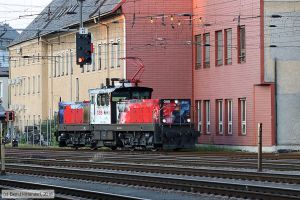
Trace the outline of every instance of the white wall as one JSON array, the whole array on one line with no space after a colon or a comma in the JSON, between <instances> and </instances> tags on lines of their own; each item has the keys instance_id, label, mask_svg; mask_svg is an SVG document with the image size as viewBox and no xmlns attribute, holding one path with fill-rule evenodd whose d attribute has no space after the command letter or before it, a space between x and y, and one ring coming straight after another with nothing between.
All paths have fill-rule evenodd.
<instances>
[{"instance_id":1,"label":"white wall","mask_svg":"<svg viewBox=\"0 0 300 200\"><path fill-rule=\"evenodd\" d=\"M277 135L277 139L278 145L300 145L300 22L299 18L300 14L300 3L295 0L294 1L288 0L289 1L264 0L265 14L265 34L265 81L272 82L276 79L274 74L275 64L277 65L277 114L278 118ZM275 18L270 16L277 15L283 16L280 18ZM276 45L276 47L270 47L270 45ZM276 27L270 27L270 25L274 26Z\"/></svg>"}]
</instances>

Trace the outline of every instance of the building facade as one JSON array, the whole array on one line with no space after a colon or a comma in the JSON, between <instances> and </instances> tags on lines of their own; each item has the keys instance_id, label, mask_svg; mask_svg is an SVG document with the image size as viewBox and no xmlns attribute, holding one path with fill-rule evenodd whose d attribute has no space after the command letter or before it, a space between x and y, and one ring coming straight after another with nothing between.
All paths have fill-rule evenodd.
<instances>
[{"instance_id":1,"label":"building facade","mask_svg":"<svg viewBox=\"0 0 300 200\"><path fill-rule=\"evenodd\" d=\"M4 110L8 110L8 95L9 97L8 90L8 85L9 71L7 67L1 67L0 70L0 99L1 103L0 103Z\"/></svg>"},{"instance_id":2,"label":"building facade","mask_svg":"<svg viewBox=\"0 0 300 200\"><path fill-rule=\"evenodd\" d=\"M173 7L169 7L163 0L149 1L145 0L139 1L85 1L83 17L85 27L91 32L94 49L92 65L86 65L81 69L76 63L75 35L78 29L79 7L77 0L70 1L66 4L59 0L55 0L41 13L41 17L34 20L9 48L10 53L15 62L11 62L11 76L12 82L11 87L11 108L16 111L16 125L20 129L29 123L38 123L42 120L52 119L58 109L58 101L78 101L89 100L88 90L92 88L98 88L105 83L105 78L114 78L131 79L138 70L137 61L141 60L146 69L139 75L143 85L154 88L153 98L191 98L192 92L192 68L192 49L190 44L192 35L192 26L189 20L192 10L192 2L173 0ZM43 26L39 32L31 31ZM176 43L177 39L180 39L180 43Z\"/></svg>"},{"instance_id":3,"label":"building facade","mask_svg":"<svg viewBox=\"0 0 300 200\"><path fill-rule=\"evenodd\" d=\"M6 111L9 107L8 104L9 99L8 86L9 79L8 81L9 73L9 53L7 48L9 45L19 34L17 31L12 28L7 24L1 24L0 22L0 97L2 104L3 107Z\"/></svg>"},{"instance_id":4,"label":"building facade","mask_svg":"<svg viewBox=\"0 0 300 200\"><path fill-rule=\"evenodd\" d=\"M194 26L194 62L193 66L194 92L194 97L196 108L196 118L198 129L202 134L198 143L220 145L237 146L243 149L254 150L257 143L258 122L263 124L263 144L266 150L273 150L281 148L285 145L289 148L299 148L300 142L299 138L300 134L299 123L300 116L299 107L299 81L298 76L300 71L299 66L299 56L295 56L298 48L296 41L297 30L293 29L300 22L291 16L297 15L296 11L299 6L294 1L278 2L272 2L260 0L252 1L243 0L238 2L232 1L217 2L193 0ZM287 23L290 27L289 32L291 38L285 36Z\"/></svg>"}]
</instances>

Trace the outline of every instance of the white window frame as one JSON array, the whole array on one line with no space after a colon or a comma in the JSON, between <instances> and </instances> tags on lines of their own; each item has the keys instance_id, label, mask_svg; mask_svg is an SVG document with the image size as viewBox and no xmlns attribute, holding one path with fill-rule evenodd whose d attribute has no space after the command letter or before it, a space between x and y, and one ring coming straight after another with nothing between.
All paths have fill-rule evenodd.
<instances>
[{"instance_id":1,"label":"white window frame","mask_svg":"<svg viewBox=\"0 0 300 200\"><path fill-rule=\"evenodd\" d=\"M30 93L31 87L30 89L31 85L31 79L32 78L28 77L28 92L26 93L30 94Z\"/></svg>"},{"instance_id":2,"label":"white window frame","mask_svg":"<svg viewBox=\"0 0 300 200\"><path fill-rule=\"evenodd\" d=\"M117 45L116 56L116 66L118 69L121 65L120 59L121 57L121 41L119 37L117 40L117 44L116 47Z\"/></svg>"},{"instance_id":3,"label":"white window frame","mask_svg":"<svg viewBox=\"0 0 300 200\"><path fill-rule=\"evenodd\" d=\"M0 98L3 98L3 81L0 81Z\"/></svg>"},{"instance_id":4,"label":"white window frame","mask_svg":"<svg viewBox=\"0 0 300 200\"><path fill-rule=\"evenodd\" d=\"M66 51L65 56L66 65L65 63L66 66L66 77L69 73L69 51Z\"/></svg>"},{"instance_id":5,"label":"white window frame","mask_svg":"<svg viewBox=\"0 0 300 200\"><path fill-rule=\"evenodd\" d=\"M23 95L25 95L26 91L26 78L23 78Z\"/></svg>"},{"instance_id":6,"label":"white window frame","mask_svg":"<svg viewBox=\"0 0 300 200\"><path fill-rule=\"evenodd\" d=\"M98 43L97 46L97 56L98 66L98 70L101 70L102 68L102 50L103 44L102 43Z\"/></svg>"},{"instance_id":7,"label":"white window frame","mask_svg":"<svg viewBox=\"0 0 300 200\"><path fill-rule=\"evenodd\" d=\"M35 94L35 76L33 76L32 81L33 85L33 89L32 94Z\"/></svg>"},{"instance_id":8,"label":"white window frame","mask_svg":"<svg viewBox=\"0 0 300 200\"><path fill-rule=\"evenodd\" d=\"M216 48L217 55L216 62L216 66L220 66L223 65L223 31L221 30L217 31L216 32L216 39L217 43L216 47L217 49Z\"/></svg>"},{"instance_id":9,"label":"white window frame","mask_svg":"<svg viewBox=\"0 0 300 200\"><path fill-rule=\"evenodd\" d=\"M197 127L199 132L202 133L202 102L203 101L199 100L197 102L197 109L198 123L198 127Z\"/></svg>"},{"instance_id":10,"label":"white window frame","mask_svg":"<svg viewBox=\"0 0 300 200\"><path fill-rule=\"evenodd\" d=\"M226 38L226 48L225 63L227 65L231 65L232 63L232 29L230 28L225 30Z\"/></svg>"},{"instance_id":11,"label":"white window frame","mask_svg":"<svg viewBox=\"0 0 300 200\"><path fill-rule=\"evenodd\" d=\"M105 43L103 44L104 46L104 65L105 63L104 68L105 69L109 68L109 62L108 58L109 48L109 44Z\"/></svg>"},{"instance_id":12,"label":"white window frame","mask_svg":"<svg viewBox=\"0 0 300 200\"><path fill-rule=\"evenodd\" d=\"M205 68L209 68L210 66L211 61L209 60L211 60L210 49L210 33L205 33L204 35L203 33L204 41L204 55L205 55L204 59L204 63L203 67Z\"/></svg>"},{"instance_id":13,"label":"white window frame","mask_svg":"<svg viewBox=\"0 0 300 200\"><path fill-rule=\"evenodd\" d=\"M70 59L70 72L71 76L74 72L73 70L74 70L73 66L74 62L73 60L74 58L74 54L72 50L70 50L70 55L69 53Z\"/></svg>"},{"instance_id":14,"label":"white window frame","mask_svg":"<svg viewBox=\"0 0 300 200\"><path fill-rule=\"evenodd\" d=\"M111 69L115 68L115 60L116 58L114 49L115 49L114 41L112 39L110 42L111 49L110 50L110 67Z\"/></svg>"},{"instance_id":15,"label":"white window frame","mask_svg":"<svg viewBox=\"0 0 300 200\"><path fill-rule=\"evenodd\" d=\"M228 101L227 99L227 131L228 135L232 135L233 133L232 129L233 127L233 102L230 98Z\"/></svg>"},{"instance_id":16,"label":"white window frame","mask_svg":"<svg viewBox=\"0 0 300 200\"><path fill-rule=\"evenodd\" d=\"M203 58L202 53L202 34L199 34L195 36L196 48L196 69L199 69L202 65L202 58L203 60L202 56Z\"/></svg>"},{"instance_id":17,"label":"white window frame","mask_svg":"<svg viewBox=\"0 0 300 200\"><path fill-rule=\"evenodd\" d=\"M40 93L40 88L41 80L40 75L38 75L38 78L37 83L38 81L37 85L38 83L37 87L38 91L37 89L37 93Z\"/></svg>"},{"instance_id":18,"label":"white window frame","mask_svg":"<svg viewBox=\"0 0 300 200\"><path fill-rule=\"evenodd\" d=\"M223 110L224 112L223 105L223 100L217 100L218 112L218 133L222 135L223 133L223 128L224 130L223 125Z\"/></svg>"},{"instance_id":19,"label":"white window frame","mask_svg":"<svg viewBox=\"0 0 300 200\"><path fill-rule=\"evenodd\" d=\"M61 60L60 58L61 62L61 66L60 64L61 70L61 76L64 76L65 68L65 57L63 52L61 55Z\"/></svg>"},{"instance_id":20,"label":"white window frame","mask_svg":"<svg viewBox=\"0 0 300 200\"><path fill-rule=\"evenodd\" d=\"M93 52L92 55L92 71L96 71L96 59L95 61L96 57L95 52Z\"/></svg>"},{"instance_id":21,"label":"white window frame","mask_svg":"<svg viewBox=\"0 0 300 200\"><path fill-rule=\"evenodd\" d=\"M247 104L246 99L240 99L240 104L241 120L240 118L241 122L241 133L242 135L246 135L247 133Z\"/></svg>"},{"instance_id":22,"label":"white window frame","mask_svg":"<svg viewBox=\"0 0 300 200\"><path fill-rule=\"evenodd\" d=\"M211 111L210 100L206 100L205 102L206 116L206 134L210 134L211 128L211 121L210 119L211 115L210 117L211 113L210 113Z\"/></svg>"},{"instance_id":23,"label":"white window frame","mask_svg":"<svg viewBox=\"0 0 300 200\"><path fill-rule=\"evenodd\" d=\"M57 67L56 76L59 77L60 77L60 72L61 74L60 70L61 66L61 55L58 55L57 59L58 57L57 62Z\"/></svg>"}]
</instances>

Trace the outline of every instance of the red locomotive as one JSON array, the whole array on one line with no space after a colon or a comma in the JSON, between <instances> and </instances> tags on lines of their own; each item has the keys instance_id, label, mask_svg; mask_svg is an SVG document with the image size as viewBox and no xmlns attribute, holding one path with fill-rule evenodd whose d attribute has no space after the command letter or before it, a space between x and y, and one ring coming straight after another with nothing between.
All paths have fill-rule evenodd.
<instances>
[{"instance_id":1,"label":"red locomotive","mask_svg":"<svg viewBox=\"0 0 300 200\"><path fill-rule=\"evenodd\" d=\"M153 88L144 87L140 87L135 83L117 79L108 80L106 87L89 90L90 101L84 102L59 102L59 108L57 138L60 146L68 146L77 148L79 147L88 146L92 148L107 147L114 149L118 148L131 149L168 149L193 148L197 140L198 134L191 121L191 101L188 99L151 99Z\"/></svg>"}]
</instances>

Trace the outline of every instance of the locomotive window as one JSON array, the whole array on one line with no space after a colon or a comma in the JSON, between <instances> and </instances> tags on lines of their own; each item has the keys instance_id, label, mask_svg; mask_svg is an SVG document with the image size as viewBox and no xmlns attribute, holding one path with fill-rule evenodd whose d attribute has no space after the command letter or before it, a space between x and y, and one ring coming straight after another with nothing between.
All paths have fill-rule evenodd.
<instances>
[{"instance_id":1,"label":"locomotive window","mask_svg":"<svg viewBox=\"0 0 300 200\"><path fill-rule=\"evenodd\" d=\"M97 96L97 106L100 106L101 104L101 95L99 93Z\"/></svg>"},{"instance_id":2,"label":"locomotive window","mask_svg":"<svg viewBox=\"0 0 300 200\"><path fill-rule=\"evenodd\" d=\"M91 97L91 104L95 104L95 96L93 94Z\"/></svg>"},{"instance_id":3,"label":"locomotive window","mask_svg":"<svg viewBox=\"0 0 300 200\"><path fill-rule=\"evenodd\" d=\"M150 97L150 92L148 91L133 91L132 94L132 99L149 99Z\"/></svg>"},{"instance_id":4,"label":"locomotive window","mask_svg":"<svg viewBox=\"0 0 300 200\"><path fill-rule=\"evenodd\" d=\"M150 92L148 91L143 91L141 92L140 93L140 98L143 99L150 99Z\"/></svg>"},{"instance_id":5,"label":"locomotive window","mask_svg":"<svg viewBox=\"0 0 300 200\"><path fill-rule=\"evenodd\" d=\"M104 102L106 101L105 94L101 94L101 96L100 105L103 106L107 103Z\"/></svg>"},{"instance_id":6,"label":"locomotive window","mask_svg":"<svg viewBox=\"0 0 300 200\"><path fill-rule=\"evenodd\" d=\"M118 91L120 92L113 93L112 96L112 101L116 102L124 100L130 99L130 95L129 91Z\"/></svg>"},{"instance_id":7,"label":"locomotive window","mask_svg":"<svg viewBox=\"0 0 300 200\"><path fill-rule=\"evenodd\" d=\"M133 91L132 94L132 99L140 99L139 91Z\"/></svg>"},{"instance_id":8,"label":"locomotive window","mask_svg":"<svg viewBox=\"0 0 300 200\"><path fill-rule=\"evenodd\" d=\"M107 94L104 95L105 101L105 105L108 106L109 106L109 95Z\"/></svg>"}]
</instances>

